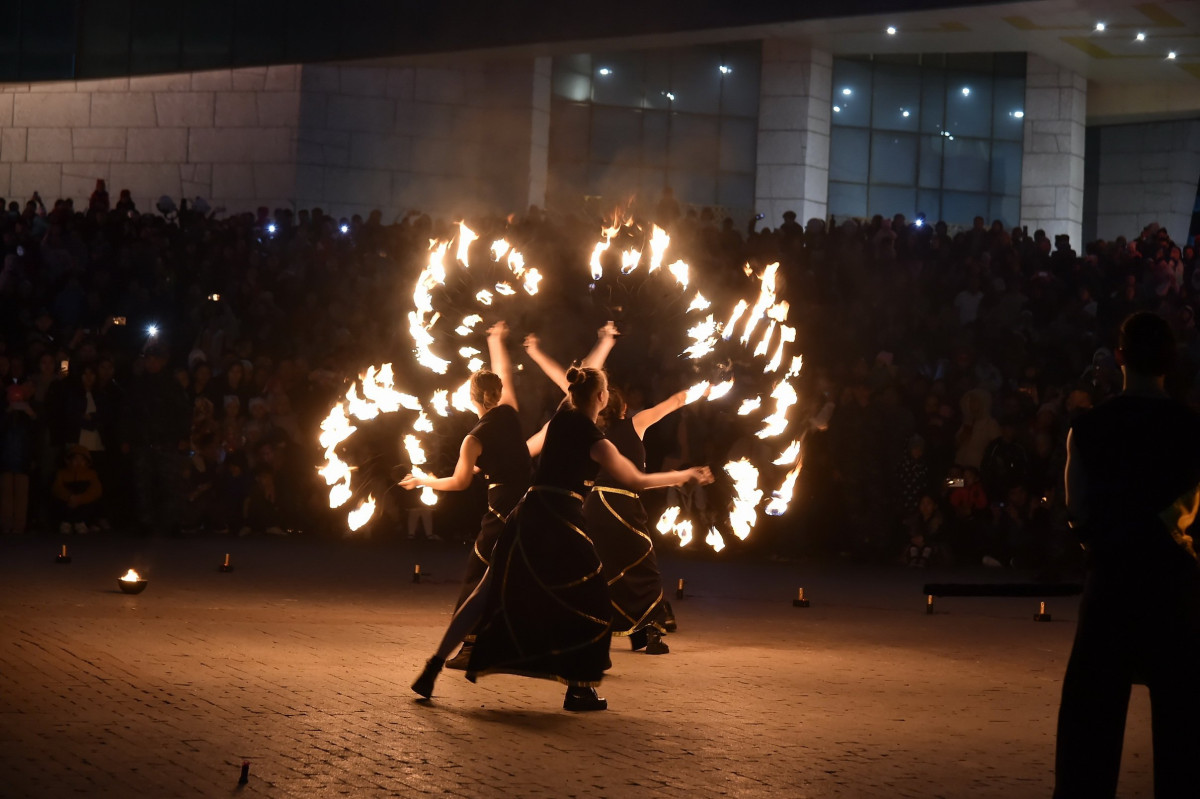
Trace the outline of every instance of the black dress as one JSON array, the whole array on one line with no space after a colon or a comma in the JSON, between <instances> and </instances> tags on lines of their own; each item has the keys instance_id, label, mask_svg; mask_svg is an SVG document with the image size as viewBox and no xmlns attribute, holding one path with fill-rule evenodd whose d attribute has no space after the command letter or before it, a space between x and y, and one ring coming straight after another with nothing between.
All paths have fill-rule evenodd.
<instances>
[{"instance_id":1,"label":"black dress","mask_svg":"<svg viewBox=\"0 0 1200 799\"><path fill-rule=\"evenodd\" d=\"M469 434L477 438L482 446L482 452L476 462L481 474L488 482L488 508L481 520L480 530L468 560L466 572L456 608L462 604L478 584L491 562L492 552L507 517L528 489L532 465L525 439L522 434L517 410L508 405L497 405L485 413Z\"/></svg>"},{"instance_id":2,"label":"black dress","mask_svg":"<svg viewBox=\"0 0 1200 799\"><path fill-rule=\"evenodd\" d=\"M468 680L488 673L507 673L551 679L576 687L593 687L598 685L608 664L611 604L596 552L584 528L583 499L600 467L590 458L590 447L604 437L592 421L578 411L563 409L551 419L532 486L507 521L494 550L486 604L468 666Z\"/></svg>"},{"instance_id":3,"label":"black dress","mask_svg":"<svg viewBox=\"0 0 1200 799\"><path fill-rule=\"evenodd\" d=\"M1175 535L1159 516L1170 508L1194 508L1200 491L1200 416L1168 398L1120 395L1086 414L1073 424L1072 438L1085 479L1088 520L1081 533L1087 552L1087 571L1075 638L1063 681L1056 754L1056 797L1113 796L1117 787L1127 708L1133 681L1146 683L1150 693L1154 749L1155 796L1159 797L1196 796L1195 754L1200 748L1200 689L1194 676L1200 658L1200 572L1190 539Z\"/></svg>"},{"instance_id":4,"label":"black dress","mask_svg":"<svg viewBox=\"0 0 1200 799\"><path fill-rule=\"evenodd\" d=\"M621 637L651 626L665 633L666 614L661 579L652 538L648 531L648 517L638 493L620 487L612 477L601 469L593 490L583 505L587 528L603 566L603 574L608 585L613 609L612 633ZM643 470L645 463L645 450L631 419L621 419L608 426L605 434L621 454Z\"/></svg>"}]
</instances>

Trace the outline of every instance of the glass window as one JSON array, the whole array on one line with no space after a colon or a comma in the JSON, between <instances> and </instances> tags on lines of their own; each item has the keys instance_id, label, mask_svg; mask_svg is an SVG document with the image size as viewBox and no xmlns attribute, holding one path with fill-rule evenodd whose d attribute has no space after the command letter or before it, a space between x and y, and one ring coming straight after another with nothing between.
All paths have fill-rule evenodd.
<instances>
[{"instance_id":1,"label":"glass window","mask_svg":"<svg viewBox=\"0 0 1200 799\"><path fill-rule=\"evenodd\" d=\"M879 214L885 217L891 217L898 213L904 214L907 219L914 219L916 210L916 190L912 188L905 188L871 185L869 189L869 195L867 215Z\"/></svg>"},{"instance_id":2,"label":"glass window","mask_svg":"<svg viewBox=\"0 0 1200 799\"><path fill-rule=\"evenodd\" d=\"M951 191L945 191L942 195L942 219L951 225L970 225L975 215L987 218L989 210L988 205L988 195L981 193L970 193Z\"/></svg>"},{"instance_id":3,"label":"glass window","mask_svg":"<svg viewBox=\"0 0 1200 799\"><path fill-rule=\"evenodd\" d=\"M957 72L952 72L947 75L946 92L946 129L955 136L991 137L992 104L991 95L991 76Z\"/></svg>"},{"instance_id":4,"label":"glass window","mask_svg":"<svg viewBox=\"0 0 1200 799\"><path fill-rule=\"evenodd\" d=\"M919 125L921 98L921 73L918 67L891 66L878 69L874 77L872 91L872 127L877 130L917 131Z\"/></svg>"},{"instance_id":5,"label":"glass window","mask_svg":"<svg viewBox=\"0 0 1200 799\"><path fill-rule=\"evenodd\" d=\"M757 43L743 47L726 46L720 64L728 69L722 74L721 89L721 112L723 116L737 116L757 119L759 106L759 92L761 68L761 48Z\"/></svg>"},{"instance_id":6,"label":"glass window","mask_svg":"<svg viewBox=\"0 0 1200 799\"><path fill-rule=\"evenodd\" d=\"M684 114L672 114L670 118L669 150L668 167L673 170L679 167L691 169L712 169L717 162L718 146L718 119L714 117ZM716 191L710 191L707 196L712 196Z\"/></svg>"},{"instance_id":7,"label":"glass window","mask_svg":"<svg viewBox=\"0 0 1200 799\"><path fill-rule=\"evenodd\" d=\"M944 72L926 68L922 72L922 92L920 122L920 128L922 132L940 134L945 128L945 90L946 80Z\"/></svg>"},{"instance_id":8,"label":"glass window","mask_svg":"<svg viewBox=\"0 0 1200 799\"><path fill-rule=\"evenodd\" d=\"M736 172L752 174L756 171L757 120L723 118L720 124L721 129L719 169L726 172Z\"/></svg>"},{"instance_id":9,"label":"glass window","mask_svg":"<svg viewBox=\"0 0 1200 799\"><path fill-rule=\"evenodd\" d=\"M643 164L648 167L657 167L664 168L668 160L669 144L669 120L667 112L655 111L645 111L643 115L643 137L642 142Z\"/></svg>"},{"instance_id":10,"label":"glass window","mask_svg":"<svg viewBox=\"0 0 1200 799\"><path fill-rule=\"evenodd\" d=\"M1018 195L1012 195L1006 196L994 195L990 197L988 223L998 219L1002 221L1006 229L1010 230L1017 225L1019 218L1020 199Z\"/></svg>"},{"instance_id":11,"label":"glass window","mask_svg":"<svg viewBox=\"0 0 1200 799\"><path fill-rule=\"evenodd\" d=\"M590 107L581 103L555 102L552 107L549 152L549 160L556 162L583 162L588 159L590 132Z\"/></svg>"},{"instance_id":12,"label":"glass window","mask_svg":"<svg viewBox=\"0 0 1200 799\"><path fill-rule=\"evenodd\" d=\"M1001 194L1019 195L1021 185L1022 157L1023 147L1020 143L1004 141L997 141L992 143L990 160L991 166L991 176L990 191Z\"/></svg>"},{"instance_id":13,"label":"glass window","mask_svg":"<svg viewBox=\"0 0 1200 799\"><path fill-rule=\"evenodd\" d=\"M890 184L912 186L916 183L917 149L917 137L912 135L887 132L873 132L871 136L870 179L871 184Z\"/></svg>"},{"instance_id":14,"label":"glass window","mask_svg":"<svg viewBox=\"0 0 1200 799\"><path fill-rule=\"evenodd\" d=\"M918 214L923 214L927 221L931 223L935 223L943 219L941 212L941 194L940 190L935 190L919 189L917 193L917 206L916 210Z\"/></svg>"},{"instance_id":15,"label":"glass window","mask_svg":"<svg viewBox=\"0 0 1200 799\"><path fill-rule=\"evenodd\" d=\"M846 128L837 128L831 133L830 176L843 181L865 183L868 179L869 153L869 131Z\"/></svg>"},{"instance_id":16,"label":"glass window","mask_svg":"<svg viewBox=\"0 0 1200 799\"><path fill-rule=\"evenodd\" d=\"M989 183L989 143L984 140L947 137L943 144L944 150L943 164L944 168L943 185L944 189L987 192Z\"/></svg>"},{"instance_id":17,"label":"glass window","mask_svg":"<svg viewBox=\"0 0 1200 799\"><path fill-rule=\"evenodd\" d=\"M627 165L639 163L641 154L641 110L634 109L597 107L592 108L590 152L592 160L597 162Z\"/></svg>"},{"instance_id":18,"label":"glass window","mask_svg":"<svg viewBox=\"0 0 1200 799\"><path fill-rule=\"evenodd\" d=\"M716 176L713 172L703 169L671 168L668 172L668 178L677 197L681 197L694 204L711 205L716 203Z\"/></svg>"},{"instance_id":19,"label":"glass window","mask_svg":"<svg viewBox=\"0 0 1200 799\"><path fill-rule=\"evenodd\" d=\"M615 53L596 55L592 60L593 102L599 105L607 105L637 108L642 107L644 94L643 79L643 56L639 53Z\"/></svg>"},{"instance_id":20,"label":"glass window","mask_svg":"<svg viewBox=\"0 0 1200 799\"><path fill-rule=\"evenodd\" d=\"M749 210L754 207L755 195L755 179L753 174L722 174L718 176L717 197L717 203L728 208Z\"/></svg>"},{"instance_id":21,"label":"glass window","mask_svg":"<svg viewBox=\"0 0 1200 799\"><path fill-rule=\"evenodd\" d=\"M681 112L718 115L720 109L722 74L719 68L721 64L720 52L710 48L689 48L674 51L672 55L672 69L670 90L674 97L672 104L673 110Z\"/></svg>"},{"instance_id":22,"label":"glass window","mask_svg":"<svg viewBox=\"0 0 1200 799\"><path fill-rule=\"evenodd\" d=\"M828 192L828 210L830 215L837 217L865 217L867 213L867 187L863 185L830 181Z\"/></svg>"},{"instance_id":23,"label":"glass window","mask_svg":"<svg viewBox=\"0 0 1200 799\"><path fill-rule=\"evenodd\" d=\"M995 82L993 103L994 137L999 139L1023 141L1023 127L1025 82L1023 78L998 78Z\"/></svg>"},{"instance_id":24,"label":"glass window","mask_svg":"<svg viewBox=\"0 0 1200 799\"><path fill-rule=\"evenodd\" d=\"M940 188L942 176L943 145L945 137L939 136L922 136L920 142L918 185L923 188Z\"/></svg>"},{"instance_id":25,"label":"glass window","mask_svg":"<svg viewBox=\"0 0 1200 799\"><path fill-rule=\"evenodd\" d=\"M870 126L871 94L871 66L869 62L840 59L834 61L832 90L833 116L836 125L866 127Z\"/></svg>"}]
</instances>

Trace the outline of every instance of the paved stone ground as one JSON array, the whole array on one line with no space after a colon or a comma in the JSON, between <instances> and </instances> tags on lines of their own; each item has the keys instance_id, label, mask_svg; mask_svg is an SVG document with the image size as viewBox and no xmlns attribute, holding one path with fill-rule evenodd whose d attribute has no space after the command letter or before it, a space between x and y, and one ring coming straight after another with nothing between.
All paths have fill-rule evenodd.
<instances>
[{"instance_id":1,"label":"paved stone ground","mask_svg":"<svg viewBox=\"0 0 1200 799\"><path fill-rule=\"evenodd\" d=\"M1016 599L946 599L927 617L919 583L942 575L887 569L665 557L664 575L687 578L688 598L674 603L681 624L667 656L651 657L614 646L614 667L602 690L612 710L576 716L561 710L562 688L552 683L499 675L472 686L454 671L444 676L431 703L417 702L408 687L445 625L465 554L438 545L292 539L88 540L71 541L72 565L54 564L57 540L4 540L0 550L0 797L261 795L270 796L634 797L1045 797L1052 787L1054 724L1060 681L1074 628L1075 602L1054 599L1050 625L1032 622L1036 602ZM1151 796L1148 699L1142 687L1132 701L1120 792L1123 797ZM115 579L132 565L149 577L149 588L137 597L117 593ZM795 610L789 601L802 583L814 606ZM248 786L236 786L243 758L252 762ZM414 561L431 575L415 586L410 579ZM228 550L236 571L221 575L216 568Z\"/></svg>"}]
</instances>

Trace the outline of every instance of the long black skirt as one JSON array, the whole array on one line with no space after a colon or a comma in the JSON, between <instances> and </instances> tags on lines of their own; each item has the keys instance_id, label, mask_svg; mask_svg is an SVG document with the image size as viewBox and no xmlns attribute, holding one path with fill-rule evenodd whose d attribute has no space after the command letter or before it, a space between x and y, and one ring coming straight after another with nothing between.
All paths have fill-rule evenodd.
<instances>
[{"instance_id":1,"label":"long black skirt","mask_svg":"<svg viewBox=\"0 0 1200 799\"><path fill-rule=\"evenodd\" d=\"M626 636L651 626L665 633L666 612L661 577L651 536L648 531L648 517L638 495L622 489L596 485L584 504L586 527L602 563L602 572L609 589L612 608L612 629L615 636Z\"/></svg>"},{"instance_id":2,"label":"long black skirt","mask_svg":"<svg viewBox=\"0 0 1200 799\"><path fill-rule=\"evenodd\" d=\"M534 486L510 515L493 551L485 608L467 670L468 680L490 673L507 673L555 680L570 686L596 687L609 665L610 623L611 605L600 562L583 526L582 497L557 489Z\"/></svg>"},{"instance_id":3,"label":"long black skirt","mask_svg":"<svg viewBox=\"0 0 1200 799\"><path fill-rule=\"evenodd\" d=\"M496 543L504 529L506 519L521 499L527 489L527 485L493 484L488 488L488 508L481 520L480 528L467 561L465 575L455 609L462 605L478 585L491 564L492 554Z\"/></svg>"}]
</instances>

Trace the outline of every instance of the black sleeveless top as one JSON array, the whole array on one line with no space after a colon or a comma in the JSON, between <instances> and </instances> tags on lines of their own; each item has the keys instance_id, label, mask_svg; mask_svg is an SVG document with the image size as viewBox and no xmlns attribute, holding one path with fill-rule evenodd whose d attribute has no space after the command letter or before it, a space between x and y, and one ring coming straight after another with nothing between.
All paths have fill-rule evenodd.
<instances>
[{"instance_id":1,"label":"black sleeveless top","mask_svg":"<svg viewBox=\"0 0 1200 799\"><path fill-rule=\"evenodd\" d=\"M558 410L549 423L542 451L533 480L534 485L550 486L573 492L582 496L587 494L599 470L599 464L590 458L590 447L605 437L592 421L580 412L565 407Z\"/></svg>"},{"instance_id":2,"label":"black sleeveless top","mask_svg":"<svg viewBox=\"0 0 1200 799\"><path fill-rule=\"evenodd\" d=\"M1200 483L1200 416L1174 399L1128 395L1119 395L1079 418L1072 426L1072 441L1080 457L1087 488L1088 523L1082 532L1083 540L1101 550L1110 549L1128 557L1178 549L1158 514Z\"/></svg>"},{"instance_id":3,"label":"black sleeveless top","mask_svg":"<svg viewBox=\"0 0 1200 799\"><path fill-rule=\"evenodd\" d=\"M638 435L631 418L616 420L609 424L605 430L605 437L615 446L619 453L631 461L641 470L645 470L645 450L643 442ZM596 481L598 485L623 488L607 471L601 469Z\"/></svg>"},{"instance_id":4,"label":"black sleeveless top","mask_svg":"<svg viewBox=\"0 0 1200 799\"><path fill-rule=\"evenodd\" d=\"M521 490L528 486L532 467L532 463L525 440L522 434L517 411L509 405L497 405L485 413L470 433L482 443L482 452L476 462L481 474L492 484L520 486Z\"/></svg>"}]
</instances>

